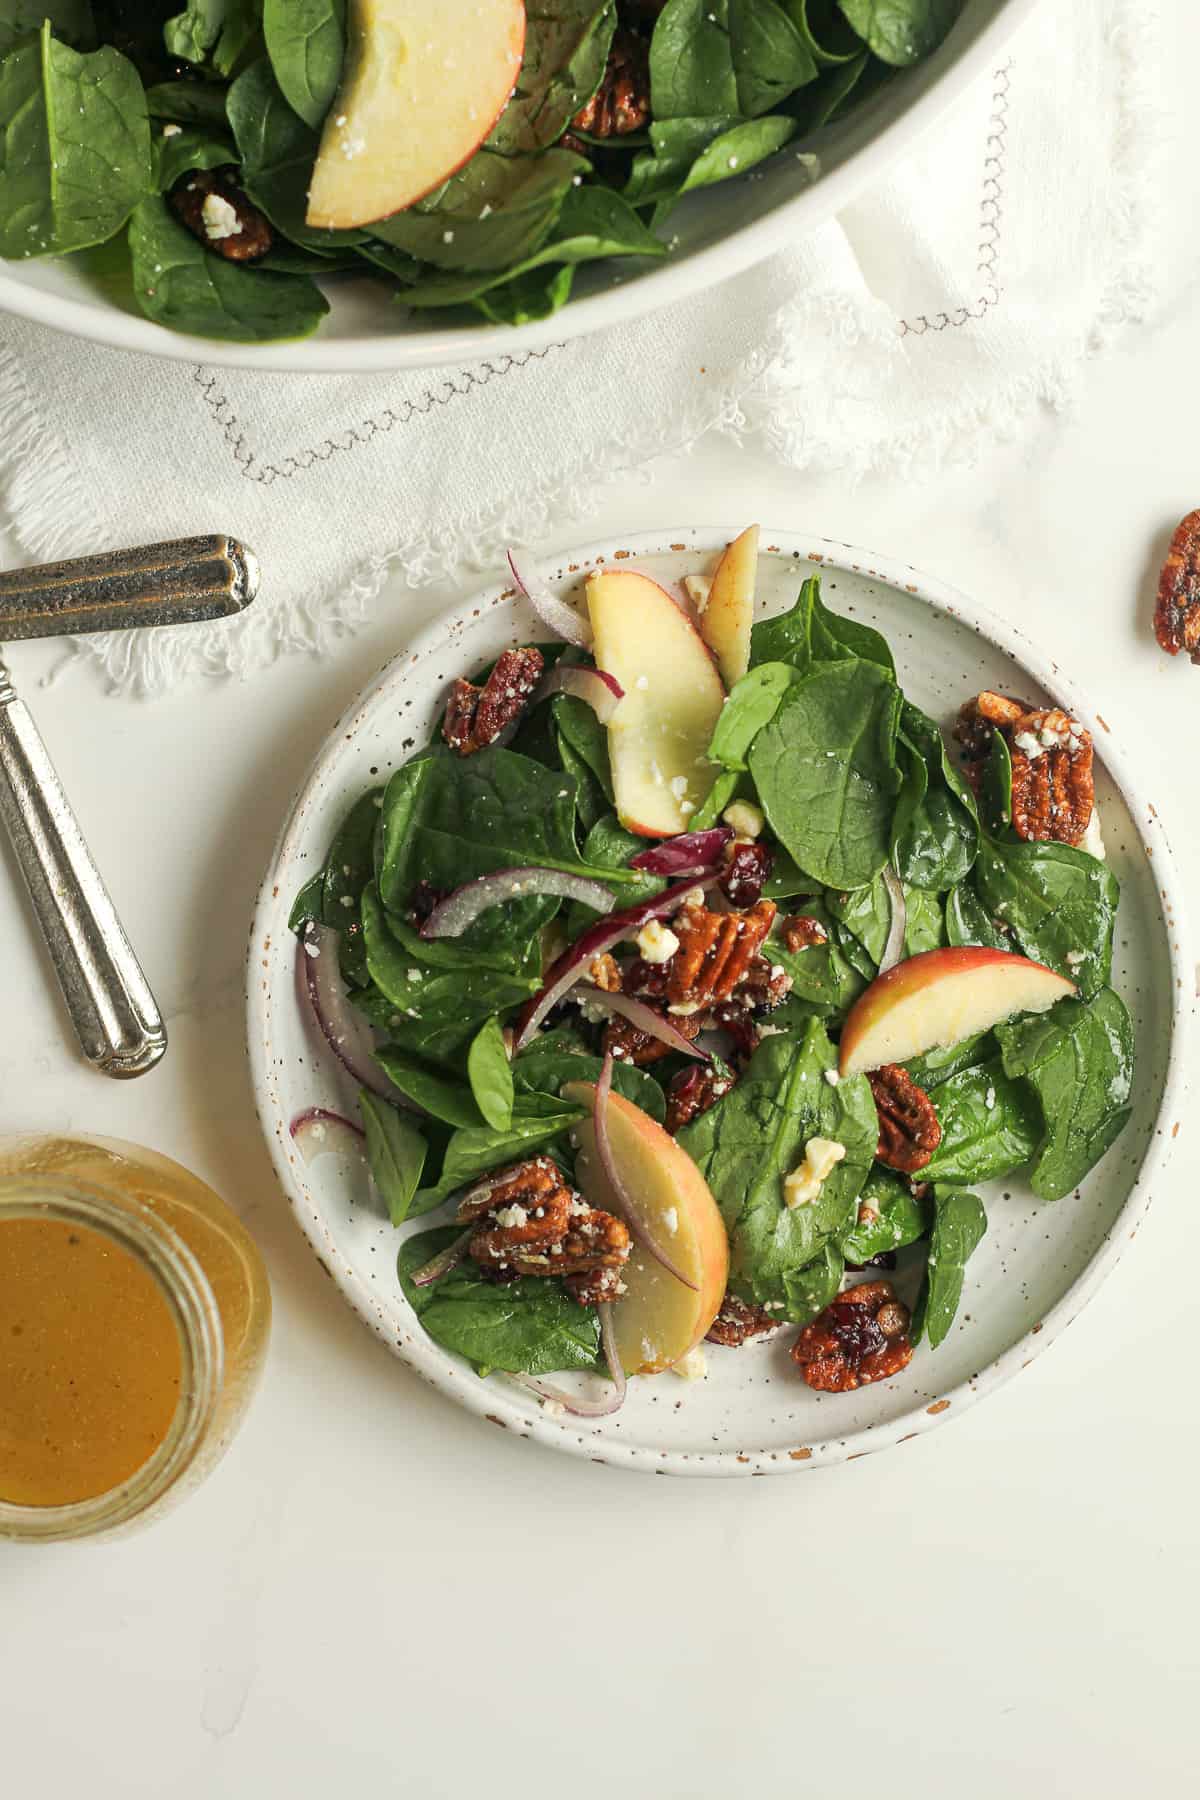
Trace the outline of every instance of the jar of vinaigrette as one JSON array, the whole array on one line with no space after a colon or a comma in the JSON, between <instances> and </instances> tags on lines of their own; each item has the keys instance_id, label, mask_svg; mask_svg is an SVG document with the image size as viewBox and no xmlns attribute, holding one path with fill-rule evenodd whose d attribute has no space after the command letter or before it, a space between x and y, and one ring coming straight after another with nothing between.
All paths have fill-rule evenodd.
<instances>
[{"instance_id":1,"label":"jar of vinaigrette","mask_svg":"<svg viewBox=\"0 0 1200 1800\"><path fill-rule=\"evenodd\" d=\"M237 1428L253 1393L268 1340L271 1306L266 1270L255 1244L233 1212L208 1186L165 1156L115 1139L47 1137L0 1140L0 1537L42 1540L84 1537L144 1520L187 1492L212 1468Z\"/></svg>"}]
</instances>

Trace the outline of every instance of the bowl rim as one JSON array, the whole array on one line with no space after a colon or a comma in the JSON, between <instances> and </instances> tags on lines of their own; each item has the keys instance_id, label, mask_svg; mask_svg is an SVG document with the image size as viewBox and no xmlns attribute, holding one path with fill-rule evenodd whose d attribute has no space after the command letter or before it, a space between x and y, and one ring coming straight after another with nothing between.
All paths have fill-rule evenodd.
<instances>
[{"instance_id":1,"label":"bowl rim","mask_svg":"<svg viewBox=\"0 0 1200 1800\"><path fill-rule=\"evenodd\" d=\"M959 98L1042 0L998 0L998 9L959 51L952 36L926 63L904 72L917 91L903 110L834 169L763 217L678 261L651 268L635 278L571 303L550 318L514 328L483 324L454 332L439 328L341 340L315 337L274 344L240 344L177 333L138 315L33 288L6 271L15 265L0 263L0 310L110 348L210 366L313 375L410 371L536 351L653 313L747 270L802 231L814 230L853 200L868 183L915 144Z\"/></svg>"},{"instance_id":2,"label":"bowl rim","mask_svg":"<svg viewBox=\"0 0 1200 1800\"><path fill-rule=\"evenodd\" d=\"M597 1462L661 1473L699 1477L776 1474L847 1461L910 1440L960 1414L1022 1371L1077 1317L1118 1263L1148 1210L1155 1181L1172 1157L1175 1136L1163 1121L1181 1118L1186 1096L1186 1049L1195 1011L1187 914L1182 885L1165 827L1097 715L1051 657L1032 644L1023 631L946 582L895 559L834 540L763 526L762 553L877 580L961 621L994 647L1015 658L1104 742L1103 766L1127 807L1139 840L1153 860L1159 906L1166 930L1173 995L1169 1046L1156 1125L1126 1199L1101 1244L1052 1309L990 1364L899 1417L785 1451L742 1447L706 1452L659 1450L577 1430L575 1421L549 1417L513 1383L492 1387L418 1330L400 1342L379 1316L377 1301L342 1258L331 1256L332 1238L304 1191L286 1140L287 1119L274 1090L274 1072L281 1064L270 1025L273 985L263 977L264 956L279 925L280 893L289 894L289 860L306 834L308 809L374 706L411 667L450 647L481 611L514 596L511 582L491 582L468 596L403 645L349 705L325 737L284 819L255 908L246 973L248 1046L255 1106L283 1192L310 1246L351 1307L413 1372L481 1418L540 1444ZM740 529L687 526L608 537L545 559L554 565L588 566L619 551L632 559L686 550L712 556Z\"/></svg>"}]
</instances>

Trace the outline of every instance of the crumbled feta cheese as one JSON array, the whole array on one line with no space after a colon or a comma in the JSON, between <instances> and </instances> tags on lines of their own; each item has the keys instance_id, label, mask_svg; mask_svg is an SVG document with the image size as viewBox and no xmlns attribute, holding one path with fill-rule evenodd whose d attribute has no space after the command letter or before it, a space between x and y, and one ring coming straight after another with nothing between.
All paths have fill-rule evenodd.
<instances>
[{"instance_id":1,"label":"crumbled feta cheese","mask_svg":"<svg viewBox=\"0 0 1200 1800\"><path fill-rule=\"evenodd\" d=\"M1065 960L1073 970L1078 968L1086 959L1086 953L1078 950L1071 950L1066 953Z\"/></svg>"},{"instance_id":2,"label":"crumbled feta cheese","mask_svg":"<svg viewBox=\"0 0 1200 1800\"><path fill-rule=\"evenodd\" d=\"M702 1345L698 1345L671 1366L677 1376L688 1381L702 1379L707 1375L706 1357Z\"/></svg>"},{"instance_id":3,"label":"crumbled feta cheese","mask_svg":"<svg viewBox=\"0 0 1200 1800\"><path fill-rule=\"evenodd\" d=\"M240 226L236 209L218 193L210 193L205 198L201 210L206 237L211 241L220 241L238 235Z\"/></svg>"},{"instance_id":4,"label":"crumbled feta cheese","mask_svg":"<svg viewBox=\"0 0 1200 1800\"><path fill-rule=\"evenodd\" d=\"M765 815L758 806L746 801L736 801L727 807L722 815L723 821L732 828L739 837L755 840L762 832L765 822Z\"/></svg>"},{"instance_id":5,"label":"crumbled feta cheese","mask_svg":"<svg viewBox=\"0 0 1200 1800\"><path fill-rule=\"evenodd\" d=\"M515 1202L508 1206L497 1210L494 1216L498 1224L507 1229L522 1227L527 1224L529 1215L526 1208Z\"/></svg>"},{"instance_id":6,"label":"crumbled feta cheese","mask_svg":"<svg viewBox=\"0 0 1200 1800\"><path fill-rule=\"evenodd\" d=\"M783 1184L785 1201L789 1208L811 1204L818 1198L822 1185L832 1171L846 1157L845 1145L815 1136L807 1143L803 1162L784 1178Z\"/></svg>"},{"instance_id":7,"label":"crumbled feta cheese","mask_svg":"<svg viewBox=\"0 0 1200 1800\"><path fill-rule=\"evenodd\" d=\"M649 684L648 677L643 674L637 677L634 684L637 689L643 691L648 689Z\"/></svg>"},{"instance_id":8,"label":"crumbled feta cheese","mask_svg":"<svg viewBox=\"0 0 1200 1800\"><path fill-rule=\"evenodd\" d=\"M990 1111L994 1109L996 1102L996 1094L993 1086L989 1086L985 1095L985 1108Z\"/></svg>"},{"instance_id":9,"label":"crumbled feta cheese","mask_svg":"<svg viewBox=\"0 0 1200 1800\"><path fill-rule=\"evenodd\" d=\"M840 1078L838 1071L832 1068L824 1071L824 1079L831 1087L835 1087L839 1084Z\"/></svg>"},{"instance_id":10,"label":"crumbled feta cheese","mask_svg":"<svg viewBox=\"0 0 1200 1800\"><path fill-rule=\"evenodd\" d=\"M566 1409L563 1402L550 1398L542 1398L541 1403L542 1411L548 1417L558 1417L563 1415Z\"/></svg>"},{"instance_id":11,"label":"crumbled feta cheese","mask_svg":"<svg viewBox=\"0 0 1200 1800\"><path fill-rule=\"evenodd\" d=\"M167 123L162 126L161 135L165 138L172 138L177 135L181 135L181 125L173 123Z\"/></svg>"},{"instance_id":12,"label":"crumbled feta cheese","mask_svg":"<svg viewBox=\"0 0 1200 1800\"><path fill-rule=\"evenodd\" d=\"M670 1207L664 1211L663 1218L668 1234L675 1235L678 1229L678 1212L676 1207Z\"/></svg>"},{"instance_id":13,"label":"crumbled feta cheese","mask_svg":"<svg viewBox=\"0 0 1200 1800\"><path fill-rule=\"evenodd\" d=\"M1098 807L1094 806L1087 828L1079 846L1079 848L1101 861L1107 860Z\"/></svg>"},{"instance_id":14,"label":"crumbled feta cheese","mask_svg":"<svg viewBox=\"0 0 1200 1800\"><path fill-rule=\"evenodd\" d=\"M662 964L667 962L679 948L680 941L674 932L657 920L650 920L637 935L636 941L639 952L644 961L651 964Z\"/></svg>"},{"instance_id":15,"label":"crumbled feta cheese","mask_svg":"<svg viewBox=\"0 0 1200 1800\"><path fill-rule=\"evenodd\" d=\"M1016 747L1024 752L1031 761L1036 760L1043 754L1043 746L1038 737L1034 732L1026 730L1016 733L1014 740Z\"/></svg>"},{"instance_id":16,"label":"crumbled feta cheese","mask_svg":"<svg viewBox=\"0 0 1200 1800\"><path fill-rule=\"evenodd\" d=\"M698 575L687 575L683 580L684 587L697 613L702 615L706 609L711 594L712 577Z\"/></svg>"},{"instance_id":17,"label":"crumbled feta cheese","mask_svg":"<svg viewBox=\"0 0 1200 1800\"><path fill-rule=\"evenodd\" d=\"M670 790L675 797L681 800L687 795L688 783L686 775L679 775L671 779Z\"/></svg>"},{"instance_id":18,"label":"crumbled feta cheese","mask_svg":"<svg viewBox=\"0 0 1200 1800\"><path fill-rule=\"evenodd\" d=\"M706 1001L682 1002L669 1005L667 1010L671 1014L683 1017L689 1017L708 1008L710 1002Z\"/></svg>"},{"instance_id":19,"label":"crumbled feta cheese","mask_svg":"<svg viewBox=\"0 0 1200 1800\"><path fill-rule=\"evenodd\" d=\"M703 887L697 886L690 889L682 896L681 907L700 907L704 905L705 893Z\"/></svg>"}]
</instances>

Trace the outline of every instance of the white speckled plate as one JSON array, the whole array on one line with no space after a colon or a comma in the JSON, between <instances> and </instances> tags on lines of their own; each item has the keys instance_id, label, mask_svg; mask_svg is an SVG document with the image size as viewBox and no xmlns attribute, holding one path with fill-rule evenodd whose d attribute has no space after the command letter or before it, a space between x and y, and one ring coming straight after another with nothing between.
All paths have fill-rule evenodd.
<instances>
[{"instance_id":1,"label":"white speckled plate","mask_svg":"<svg viewBox=\"0 0 1200 1800\"><path fill-rule=\"evenodd\" d=\"M707 1378L688 1384L671 1374L634 1380L623 1411L599 1422L544 1415L537 1401L501 1375L484 1381L422 1333L394 1276L397 1235L372 1207L364 1175L331 1155L306 1166L291 1144L288 1121L312 1104L352 1110L354 1098L323 1048L296 990L296 949L286 921L295 892L322 862L334 828L355 797L402 762L433 730L448 680L485 664L507 645L543 634L505 586L491 587L403 650L335 727L286 824L257 909L249 962L249 1039L258 1107L280 1177L301 1228L349 1303L403 1360L450 1397L517 1435L596 1460L665 1473L700 1475L781 1473L887 1447L955 1415L1029 1362L1082 1308L1134 1236L1166 1157L1183 1104L1182 1037L1190 1012L1191 983L1175 871L1151 797L1139 789L1101 717L1018 631L945 585L871 554L808 536L764 531L757 611L768 616L792 605L801 579L819 564L831 606L875 625L889 637L904 689L931 715L947 723L962 700L985 686L1060 701L1092 728L1103 763L1096 782L1109 858L1123 886L1114 981L1135 1018L1138 1058L1133 1119L1115 1147L1075 1194L1053 1205L1040 1204L1016 1181L985 1187L990 1230L969 1266L961 1313L948 1340L935 1353L923 1346L901 1377L847 1396L817 1395L796 1379L786 1353L793 1331L736 1351L709 1347ZM688 529L581 549L558 572L566 590L598 561L629 558L664 582L707 569L733 531Z\"/></svg>"}]
</instances>

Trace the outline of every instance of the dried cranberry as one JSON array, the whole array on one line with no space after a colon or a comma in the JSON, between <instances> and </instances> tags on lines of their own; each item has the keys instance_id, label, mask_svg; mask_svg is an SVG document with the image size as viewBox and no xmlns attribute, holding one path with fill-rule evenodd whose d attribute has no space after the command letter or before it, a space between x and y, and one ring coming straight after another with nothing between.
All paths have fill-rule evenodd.
<instances>
[{"instance_id":1,"label":"dried cranberry","mask_svg":"<svg viewBox=\"0 0 1200 1800\"><path fill-rule=\"evenodd\" d=\"M721 889L731 904L740 908L758 905L764 885L773 870L774 855L769 847L760 843L735 844L721 881Z\"/></svg>"},{"instance_id":2,"label":"dried cranberry","mask_svg":"<svg viewBox=\"0 0 1200 1800\"><path fill-rule=\"evenodd\" d=\"M887 1341L874 1316L864 1306L841 1302L829 1308L827 1316L827 1329L849 1364L854 1367L884 1349Z\"/></svg>"}]
</instances>

